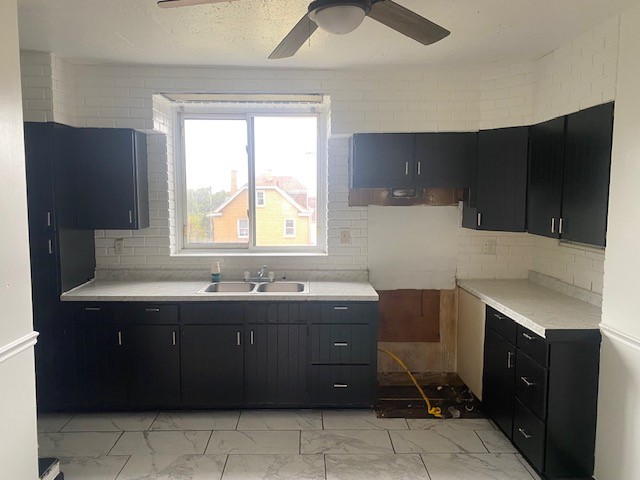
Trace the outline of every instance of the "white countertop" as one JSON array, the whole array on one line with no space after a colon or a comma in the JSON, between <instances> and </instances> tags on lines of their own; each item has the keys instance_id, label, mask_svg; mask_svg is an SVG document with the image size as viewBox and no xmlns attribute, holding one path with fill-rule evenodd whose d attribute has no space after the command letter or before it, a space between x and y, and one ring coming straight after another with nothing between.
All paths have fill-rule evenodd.
<instances>
[{"instance_id":1,"label":"white countertop","mask_svg":"<svg viewBox=\"0 0 640 480\"><path fill-rule=\"evenodd\" d=\"M205 281L184 281L148 280L144 281L110 280L93 280L62 294L61 300L65 301L158 302L187 302L200 301L204 302L227 301L377 301L379 296L369 283L361 282L309 282L309 293L196 293L202 288L210 283Z\"/></svg>"},{"instance_id":2,"label":"white countertop","mask_svg":"<svg viewBox=\"0 0 640 480\"><path fill-rule=\"evenodd\" d=\"M459 287L467 291L498 311L510 317L517 323L544 337L551 331L566 330L598 330L601 317L601 309L593 305L531 282L524 280L458 280Z\"/></svg>"}]
</instances>

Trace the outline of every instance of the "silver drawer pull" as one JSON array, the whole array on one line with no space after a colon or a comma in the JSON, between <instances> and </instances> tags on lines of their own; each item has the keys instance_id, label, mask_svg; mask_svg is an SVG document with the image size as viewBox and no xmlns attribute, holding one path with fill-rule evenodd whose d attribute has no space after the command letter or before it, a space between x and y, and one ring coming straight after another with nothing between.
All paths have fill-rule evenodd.
<instances>
[{"instance_id":1,"label":"silver drawer pull","mask_svg":"<svg viewBox=\"0 0 640 480\"><path fill-rule=\"evenodd\" d=\"M120 331L116 332L118 333L118 345L121 346L122 346L122 332Z\"/></svg>"},{"instance_id":2,"label":"silver drawer pull","mask_svg":"<svg viewBox=\"0 0 640 480\"><path fill-rule=\"evenodd\" d=\"M525 439L529 439L532 438L532 435L528 433L522 428L518 428L518 430L522 435Z\"/></svg>"},{"instance_id":3,"label":"silver drawer pull","mask_svg":"<svg viewBox=\"0 0 640 480\"><path fill-rule=\"evenodd\" d=\"M52 240L50 238L48 241L48 252L50 256L53 252Z\"/></svg>"},{"instance_id":4,"label":"silver drawer pull","mask_svg":"<svg viewBox=\"0 0 640 480\"><path fill-rule=\"evenodd\" d=\"M145 312L160 312L160 309L158 308L145 308Z\"/></svg>"},{"instance_id":5,"label":"silver drawer pull","mask_svg":"<svg viewBox=\"0 0 640 480\"><path fill-rule=\"evenodd\" d=\"M128 213L129 215L129 223L132 224L133 222L133 215L131 210L130 209Z\"/></svg>"},{"instance_id":6,"label":"silver drawer pull","mask_svg":"<svg viewBox=\"0 0 640 480\"><path fill-rule=\"evenodd\" d=\"M332 386L335 388L348 388L348 385L346 384L339 384L337 383Z\"/></svg>"},{"instance_id":7,"label":"silver drawer pull","mask_svg":"<svg viewBox=\"0 0 640 480\"><path fill-rule=\"evenodd\" d=\"M513 361L514 353L512 352L508 352L507 367L509 369L513 368L514 366Z\"/></svg>"},{"instance_id":8,"label":"silver drawer pull","mask_svg":"<svg viewBox=\"0 0 640 480\"><path fill-rule=\"evenodd\" d=\"M237 346L240 346L241 344L241 334L238 330L237 335Z\"/></svg>"},{"instance_id":9,"label":"silver drawer pull","mask_svg":"<svg viewBox=\"0 0 640 480\"><path fill-rule=\"evenodd\" d=\"M528 333L523 332L522 335L526 340L530 341L534 341L536 339L532 336L527 334Z\"/></svg>"},{"instance_id":10,"label":"silver drawer pull","mask_svg":"<svg viewBox=\"0 0 640 480\"><path fill-rule=\"evenodd\" d=\"M502 320L506 320L508 318L506 317L505 317L497 313L495 313L493 314L496 319Z\"/></svg>"},{"instance_id":11,"label":"silver drawer pull","mask_svg":"<svg viewBox=\"0 0 640 480\"><path fill-rule=\"evenodd\" d=\"M335 305L334 310L348 310L348 307L346 306L336 306Z\"/></svg>"},{"instance_id":12,"label":"silver drawer pull","mask_svg":"<svg viewBox=\"0 0 640 480\"><path fill-rule=\"evenodd\" d=\"M555 218L551 218L551 233L555 233Z\"/></svg>"},{"instance_id":13,"label":"silver drawer pull","mask_svg":"<svg viewBox=\"0 0 640 480\"><path fill-rule=\"evenodd\" d=\"M176 346L176 333L174 330L172 333L172 342L173 346Z\"/></svg>"},{"instance_id":14,"label":"silver drawer pull","mask_svg":"<svg viewBox=\"0 0 640 480\"><path fill-rule=\"evenodd\" d=\"M252 329L250 332L250 344L253 345L254 343L254 332Z\"/></svg>"},{"instance_id":15,"label":"silver drawer pull","mask_svg":"<svg viewBox=\"0 0 640 480\"><path fill-rule=\"evenodd\" d=\"M84 311L99 311L102 310L98 307L85 307Z\"/></svg>"},{"instance_id":16,"label":"silver drawer pull","mask_svg":"<svg viewBox=\"0 0 640 480\"><path fill-rule=\"evenodd\" d=\"M521 379L525 384L528 388L529 387L537 385L535 382L531 382L528 378L523 376Z\"/></svg>"},{"instance_id":17,"label":"silver drawer pull","mask_svg":"<svg viewBox=\"0 0 640 480\"><path fill-rule=\"evenodd\" d=\"M51 212L47 212L47 226L50 227L51 225Z\"/></svg>"},{"instance_id":18,"label":"silver drawer pull","mask_svg":"<svg viewBox=\"0 0 640 480\"><path fill-rule=\"evenodd\" d=\"M348 343L346 342L334 342L334 347L348 347Z\"/></svg>"},{"instance_id":19,"label":"silver drawer pull","mask_svg":"<svg viewBox=\"0 0 640 480\"><path fill-rule=\"evenodd\" d=\"M409 162L407 162L409 161L405 162L405 175L408 175L409 173Z\"/></svg>"}]
</instances>

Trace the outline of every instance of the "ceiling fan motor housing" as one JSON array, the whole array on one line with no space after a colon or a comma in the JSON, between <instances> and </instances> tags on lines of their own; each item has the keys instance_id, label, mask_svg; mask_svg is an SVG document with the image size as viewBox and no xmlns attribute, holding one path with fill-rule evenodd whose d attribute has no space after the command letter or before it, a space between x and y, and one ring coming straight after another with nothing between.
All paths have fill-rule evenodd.
<instances>
[{"instance_id":1,"label":"ceiling fan motor housing","mask_svg":"<svg viewBox=\"0 0 640 480\"><path fill-rule=\"evenodd\" d=\"M315 0L309 5L308 12L308 18L315 23L322 29L329 33L343 35L351 32L359 26L371 10L372 0Z\"/></svg>"},{"instance_id":2,"label":"ceiling fan motor housing","mask_svg":"<svg viewBox=\"0 0 640 480\"><path fill-rule=\"evenodd\" d=\"M316 0L311 2L308 8L308 13L316 12L322 10L326 8L337 6L356 6L362 8L365 12L366 15L370 12L372 3L375 3L370 0Z\"/></svg>"}]
</instances>

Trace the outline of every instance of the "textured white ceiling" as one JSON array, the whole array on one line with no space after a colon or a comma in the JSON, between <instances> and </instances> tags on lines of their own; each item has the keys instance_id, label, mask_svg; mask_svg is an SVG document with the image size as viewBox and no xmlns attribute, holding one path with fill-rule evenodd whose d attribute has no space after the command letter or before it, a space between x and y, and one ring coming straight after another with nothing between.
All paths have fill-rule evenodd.
<instances>
[{"instance_id":1,"label":"textured white ceiling","mask_svg":"<svg viewBox=\"0 0 640 480\"><path fill-rule=\"evenodd\" d=\"M159 9L154 0L19 0L19 24L21 48L54 52L60 56L74 61L111 63L217 65L323 68L368 67L390 65L444 67L500 62L509 63L536 59L633 4L639 0L400 0L396 1L450 30L453 34L432 46L423 46L369 18L354 32L345 36L331 36L318 30L293 59L267 60L270 53L307 10L308 1L304 0L244 0L176 9Z\"/></svg>"}]
</instances>

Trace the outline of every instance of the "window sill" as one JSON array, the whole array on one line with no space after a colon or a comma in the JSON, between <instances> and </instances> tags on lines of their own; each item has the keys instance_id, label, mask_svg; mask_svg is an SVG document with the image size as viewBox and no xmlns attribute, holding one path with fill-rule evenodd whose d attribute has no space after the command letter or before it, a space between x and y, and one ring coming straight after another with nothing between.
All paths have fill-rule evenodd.
<instances>
[{"instance_id":1,"label":"window sill","mask_svg":"<svg viewBox=\"0 0 640 480\"><path fill-rule=\"evenodd\" d=\"M306 252L302 251L298 252L271 252L249 251L219 250L204 250L200 251L182 250L179 252L174 253L169 256L178 258L191 257L259 257L263 258L272 257L300 258L311 257L327 257L329 253L318 251L310 251Z\"/></svg>"}]
</instances>

